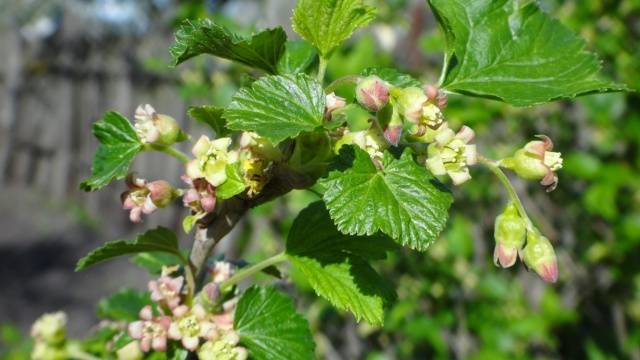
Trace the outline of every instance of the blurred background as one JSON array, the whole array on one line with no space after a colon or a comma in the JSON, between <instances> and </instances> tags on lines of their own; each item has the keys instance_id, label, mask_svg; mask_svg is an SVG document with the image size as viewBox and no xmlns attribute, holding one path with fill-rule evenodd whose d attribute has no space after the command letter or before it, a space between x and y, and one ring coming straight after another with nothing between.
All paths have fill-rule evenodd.
<instances>
[{"instance_id":1,"label":"blurred background","mask_svg":"<svg viewBox=\"0 0 640 360\"><path fill-rule=\"evenodd\" d=\"M495 102L451 96L446 115L454 125L466 124L476 129L479 150L490 157L505 157L537 134L549 134L565 157L559 188L548 195L536 184L514 180L522 199L543 232L553 241L559 256L560 281L548 286L519 266L504 271L492 265L493 221L507 201L503 190L485 169L473 170L474 181L454 190L456 199L447 231L431 249L423 254L403 249L378 265L381 272L395 284L400 299L388 310L384 328L361 324L314 296L301 276L290 274L299 309L308 315L318 344L319 359L640 359L640 98L637 93L590 96L574 101L522 109ZM173 115L192 135L204 131L186 117L186 108L195 104L225 105L246 79L247 69L210 58L199 58L175 69L169 68L169 48L175 27L186 19L210 17L241 33L282 24L292 38L289 19L295 0L0 0L0 359L27 359L27 334L31 323L43 312L63 310L69 314L71 334L80 338L90 333L97 322L95 307L98 300L123 287L145 287L147 275L124 259L74 274L74 263L89 250L108 240L131 238L133 234L160 224L177 229L186 211L177 205L150 216L142 226L131 225L118 200L124 186L120 181L97 193L82 193L77 186L88 174L96 143L89 129L105 110L116 110L130 117L139 103L151 103L159 112ZM331 61L327 75L332 79L374 66L395 66L427 82L436 82L441 67L443 39L424 0L370 0L378 9L378 20L348 43ZM640 0L540 0L540 6L587 39L590 49L600 53L606 75L640 89ZM312 193L299 191L254 210L217 250L229 259L259 260L278 251L296 212L317 198ZM159 154L146 154L132 167L145 178L179 181L180 164ZM191 240L179 231L186 249ZM340 89L346 97L350 89Z\"/></svg>"}]
</instances>

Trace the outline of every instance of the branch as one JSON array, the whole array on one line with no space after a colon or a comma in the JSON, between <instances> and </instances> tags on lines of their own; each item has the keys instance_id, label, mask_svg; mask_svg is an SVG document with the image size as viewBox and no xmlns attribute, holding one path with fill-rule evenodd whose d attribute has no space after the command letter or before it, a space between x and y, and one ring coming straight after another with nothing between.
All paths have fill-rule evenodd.
<instances>
[{"instance_id":1,"label":"branch","mask_svg":"<svg viewBox=\"0 0 640 360\"><path fill-rule=\"evenodd\" d=\"M253 198L247 198L240 195L230 199L223 201L215 213L205 218L198 224L190 257L190 265L196 280L196 284L202 285L206 272L207 260L211 255L215 247L235 226L249 209L265 203L284 195L294 189L305 189L313 185L317 179L292 171L285 163L279 163L272 169L272 178L260 194Z\"/></svg>"}]
</instances>

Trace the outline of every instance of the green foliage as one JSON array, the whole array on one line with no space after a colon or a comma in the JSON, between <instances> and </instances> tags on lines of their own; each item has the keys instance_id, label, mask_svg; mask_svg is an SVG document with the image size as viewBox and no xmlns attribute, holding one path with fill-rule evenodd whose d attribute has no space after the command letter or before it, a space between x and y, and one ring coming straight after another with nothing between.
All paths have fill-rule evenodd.
<instances>
[{"instance_id":1,"label":"green foliage","mask_svg":"<svg viewBox=\"0 0 640 360\"><path fill-rule=\"evenodd\" d=\"M86 191L95 191L109 184L111 181L124 178L127 174L130 165L137 154L143 149L143 145L140 141L130 121L118 113L114 112L107 112L101 120L95 123L93 127L93 133L100 143L94 157L91 176L80 184L80 188Z\"/></svg>"},{"instance_id":2,"label":"green foliage","mask_svg":"<svg viewBox=\"0 0 640 360\"><path fill-rule=\"evenodd\" d=\"M98 317L105 319L114 320L135 321L139 319L139 312L144 306L152 304L148 292L141 292L130 289L123 289L108 298L101 300L98 304L97 313Z\"/></svg>"},{"instance_id":3,"label":"green foliage","mask_svg":"<svg viewBox=\"0 0 640 360\"><path fill-rule=\"evenodd\" d=\"M231 132L227 129L225 120L222 116L225 109L213 106L196 106L194 107L190 107L188 111L189 116L195 120L210 127L215 133L216 137L223 137L227 136Z\"/></svg>"},{"instance_id":4,"label":"green foliage","mask_svg":"<svg viewBox=\"0 0 640 360\"><path fill-rule=\"evenodd\" d=\"M416 164L408 148L398 160L387 152L382 162L382 170L378 169L367 153L358 148L354 148L355 154L354 159L347 159L349 151L342 151L342 161L352 161L352 166L344 171L335 170L319 182L326 188L323 198L338 229L343 233L355 235L371 235L380 231L402 244L417 250L426 250L444 228L448 215L448 209L452 202L452 195L422 167Z\"/></svg>"},{"instance_id":5,"label":"green foliage","mask_svg":"<svg viewBox=\"0 0 640 360\"><path fill-rule=\"evenodd\" d=\"M208 54L235 61L248 66L257 68L273 74L277 73L277 64L284 51L287 37L283 29L279 27L274 29L265 30L248 38L244 38L232 33L226 28L215 23L208 19L204 19L193 23L187 23L179 28L176 34L176 42L170 49L174 64L177 65L193 57L203 54Z\"/></svg>"},{"instance_id":6,"label":"green foliage","mask_svg":"<svg viewBox=\"0 0 640 360\"><path fill-rule=\"evenodd\" d=\"M227 176L227 180L221 185L216 189L216 195L220 200L228 199L244 191L247 186L244 181L243 177L238 168L238 166L229 164L226 167L225 171Z\"/></svg>"},{"instance_id":7,"label":"green foliage","mask_svg":"<svg viewBox=\"0 0 640 360\"><path fill-rule=\"evenodd\" d=\"M157 275L161 274L163 267L168 266L172 266L177 265L183 263L180 259L173 254L160 252L144 252L136 255L131 258L131 262L147 270L150 274Z\"/></svg>"},{"instance_id":8,"label":"green foliage","mask_svg":"<svg viewBox=\"0 0 640 360\"><path fill-rule=\"evenodd\" d=\"M317 294L325 298L338 308L351 311L357 320L364 319L373 324L382 324L384 317L384 307L395 298L395 293L369 264L368 260L386 258L386 252L395 248L395 244L384 236L358 237L341 234L335 227L323 203L319 201L310 205L300 213L294 222L287 239L287 255L297 269L302 272Z\"/></svg>"},{"instance_id":9,"label":"green foliage","mask_svg":"<svg viewBox=\"0 0 640 360\"><path fill-rule=\"evenodd\" d=\"M288 41L286 44L286 49L278 64L278 73L283 75L288 74L294 74L303 73L317 60L317 51L307 42L303 40L298 40L294 41Z\"/></svg>"},{"instance_id":10,"label":"green foliage","mask_svg":"<svg viewBox=\"0 0 640 360\"><path fill-rule=\"evenodd\" d=\"M389 83L394 86L403 88L410 87L421 87L422 83L410 75L402 73L395 69L391 68L367 68L361 72L361 75L366 77L367 76L375 75Z\"/></svg>"},{"instance_id":11,"label":"green foliage","mask_svg":"<svg viewBox=\"0 0 640 360\"><path fill-rule=\"evenodd\" d=\"M316 47L323 58L327 58L347 39L352 35L355 30L366 25L375 18L375 8L364 4L361 0L299 0L294 12L292 19L294 30L303 38Z\"/></svg>"},{"instance_id":12,"label":"green foliage","mask_svg":"<svg viewBox=\"0 0 640 360\"><path fill-rule=\"evenodd\" d=\"M88 267L105 261L117 257L145 252L161 252L171 254L181 259L183 264L185 262L180 251L178 241L176 236L171 230L161 227L156 229L150 230L140 235L133 241L126 241L122 240L109 242L93 251L78 261L76 267L76 271L84 270Z\"/></svg>"},{"instance_id":13,"label":"green foliage","mask_svg":"<svg viewBox=\"0 0 640 360\"><path fill-rule=\"evenodd\" d=\"M591 93L622 90L626 88L598 78L600 63L595 55L585 50L585 42L561 24L541 11L535 3L527 2L525 6L514 0L428 0L436 14L445 33L447 41L446 58L447 66L442 85L445 89L465 94L499 99L517 106L527 106L564 98L570 98Z\"/></svg>"},{"instance_id":14,"label":"green foliage","mask_svg":"<svg viewBox=\"0 0 640 360\"><path fill-rule=\"evenodd\" d=\"M296 313L293 303L287 296L279 292L274 288L262 288L254 286L246 290L239 301L236 310L234 320L234 327L240 336L241 344L249 349L251 357L260 360L314 359L314 344L308 324L305 318Z\"/></svg>"},{"instance_id":15,"label":"green foliage","mask_svg":"<svg viewBox=\"0 0 640 360\"><path fill-rule=\"evenodd\" d=\"M372 118L370 113L361 106L354 103L355 104L350 104L332 113L332 123L338 126L342 126L346 123L350 131L355 132L367 130L371 127L371 122Z\"/></svg>"},{"instance_id":16,"label":"green foliage","mask_svg":"<svg viewBox=\"0 0 640 360\"><path fill-rule=\"evenodd\" d=\"M261 78L248 87L241 89L233 98L232 102L224 113L224 117L228 120L228 127L234 130L247 130L254 131L276 144L287 138L297 136L300 132L313 130L322 125L325 103L325 96L321 85L315 80L305 75L267 76Z\"/></svg>"}]
</instances>

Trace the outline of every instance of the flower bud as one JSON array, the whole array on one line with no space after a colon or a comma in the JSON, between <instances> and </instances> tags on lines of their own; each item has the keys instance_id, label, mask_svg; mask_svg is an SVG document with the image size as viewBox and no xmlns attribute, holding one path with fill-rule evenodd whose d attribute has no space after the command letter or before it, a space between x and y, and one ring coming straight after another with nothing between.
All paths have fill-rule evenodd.
<instances>
[{"instance_id":1,"label":"flower bud","mask_svg":"<svg viewBox=\"0 0 640 360\"><path fill-rule=\"evenodd\" d=\"M365 108L373 112L378 112L389 103L389 87L383 80L376 76L372 75L359 81L356 90L356 99Z\"/></svg>"},{"instance_id":2,"label":"flower bud","mask_svg":"<svg viewBox=\"0 0 640 360\"><path fill-rule=\"evenodd\" d=\"M55 312L57 313L43 314L33 325L31 331L31 336L38 341L44 342L50 345L59 345L65 341L66 333L66 328L67 318L65 312Z\"/></svg>"},{"instance_id":3,"label":"flower bud","mask_svg":"<svg viewBox=\"0 0 640 360\"><path fill-rule=\"evenodd\" d=\"M219 300L221 292L218 284L214 282L211 282L204 286L203 291L203 292L206 296L206 300L212 304L214 304Z\"/></svg>"},{"instance_id":4,"label":"flower bud","mask_svg":"<svg viewBox=\"0 0 640 360\"><path fill-rule=\"evenodd\" d=\"M343 98L336 95L333 92L327 95L326 96L326 103L325 118L330 119L333 112L340 109L345 107L346 105L346 100Z\"/></svg>"},{"instance_id":5,"label":"flower bud","mask_svg":"<svg viewBox=\"0 0 640 360\"><path fill-rule=\"evenodd\" d=\"M415 125L414 130L410 133L415 136L423 136L426 127L433 129L440 127L444 121L444 116L440 108L436 103L432 102L424 90L417 87L410 87L402 90L398 98L398 104L400 111L404 117ZM429 93L433 92L430 88Z\"/></svg>"},{"instance_id":6,"label":"flower bud","mask_svg":"<svg viewBox=\"0 0 640 360\"><path fill-rule=\"evenodd\" d=\"M414 123L419 123L421 118L423 105L428 101L428 99L423 90L417 87L409 87L402 90L398 97L398 104L399 110L406 119Z\"/></svg>"},{"instance_id":7,"label":"flower bud","mask_svg":"<svg viewBox=\"0 0 640 360\"><path fill-rule=\"evenodd\" d=\"M525 223L519 214L515 204L510 203L500 215L496 218L494 230L496 245L494 252L494 263L498 266L505 268L511 267L516 261L518 253L525 243L526 228Z\"/></svg>"},{"instance_id":8,"label":"flower bud","mask_svg":"<svg viewBox=\"0 0 640 360\"><path fill-rule=\"evenodd\" d=\"M144 355L140 349L140 345L138 341L132 341L120 349L116 353L118 360L142 360Z\"/></svg>"},{"instance_id":9,"label":"flower bud","mask_svg":"<svg viewBox=\"0 0 640 360\"><path fill-rule=\"evenodd\" d=\"M170 204L177 196L175 189L167 181L161 180L150 182L147 186L150 192L149 196L154 205L159 208L163 208Z\"/></svg>"},{"instance_id":10,"label":"flower bud","mask_svg":"<svg viewBox=\"0 0 640 360\"><path fill-rule=\"evenodd\" d=\"M525 264L536 272L545 282L554 283L557 281L558 273L557 260L555 252L552 245L548 239L535 231L529 231L527 234L527 243L522 252L522 257Z\"/></svg>"},{"instance_id":11,"label":"flower bud","mask_svg":"<svg viewBox=\"0 0 640 360\"><path fill-rule=\"evenodd\" d=\"M139 137L143 143L150 143L167 146L173 144L186 138L175 119L167 115L162 114L158 114L152 106L148 105L140 105L136 110L135 116L136 122L134 126Z\"/></svg>"},{"instance_id":12,"label":"flower bud","mask_svg":"<svg viewBox=\"0 0 640 360\"><path fill-rule=\"evenodd\" d=\"M403 123L396 109L394 108L388 125L384 132L384 138L393 146L398 146L402 135L403 127Z\"/></svg>"},{"instance_id":13,"label":"flower bud","mask_svg":"<svg viewBox=\"0 0 640 360\"><path fill-rule=\"evenodd\" d=\"M516 152L513 157L505 159L501 162L501 165L514 171L520 177L527 180L537 180L550 191L554 190L558 182L558 178L555 172L563 167L563 160L560 152L552 152L553 146L551 139L543 135L537 135L541 140L532 141L528 143L521 149Z\"/></svg>"},{"instance_id":14,"label":"flower bud","mask_svg":"<svg viewBox=\"0 0 640 360\"><path fill-rule=\"evenodd\" d=\"M436 105L441 109L443 109L447 106L448 100L448 96L444 92L440 90L436 87L432 85L426 85L424 88L425 93L431 102Z\"/></svg>"}]
</instances>

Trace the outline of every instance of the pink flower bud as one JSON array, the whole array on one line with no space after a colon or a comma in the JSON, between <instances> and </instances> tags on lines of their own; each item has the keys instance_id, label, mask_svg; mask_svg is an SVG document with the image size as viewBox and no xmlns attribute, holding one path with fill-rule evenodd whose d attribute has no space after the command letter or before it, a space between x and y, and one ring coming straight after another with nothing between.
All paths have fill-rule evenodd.
<instances>
[{"instance_id":1,"label":"pink flower bud","mask_svg":"<svg viewBox=\"0 0 640 360\"><path fill-rule=\"evenodd\" d=\"M525 241L526 228L523 220L520 216L516 207L513 203L510 203L500 215L496 218L494 230L496 245L494 252L494 263L498 266L505 268L511 267L516 261L518 253L524 245Z\"/></svg>"},{"instance_id":2,"label":"pink flower bud","mask_svg":"<svg viewBox=\"0 0 640 360\"><path fill-rule=\"evenodd\" d=\"M529 142L521 149L516 152L513 157L502 160L501 165L506 168L512 169L519 177L528 180L539 180L542 185L546 187L548 192L552 191L556 188L558 181L558 177L555 172L563 167L563 160L560 152L553 152L553 143L549 137L542 135L536 136L541 139Z\"/></svg>"},{"instance_id":3,"label":"pink flower bud","mask_svg":"<svg viewBox=\"0 0 640 360\"><path fill-rule=\"evenodd\" d=\"M219 285L214 282L213 282L206 284L203 290L207 297L207 300L211 302L212 303L216 303L220 296L220 289Z\"/></svg>"},{"instance_id":4,"label":"pink flower bud","mask_svg":"<svg viewBox=\"0 0 640 360\"><path fill-rule=\"evenodd\" d=\"M159 181L154 181L148 184L147 187L150 192L149 196L154 205L160 208L166 207L168 205L175 199L176 195L175 189L166 181L162 180L157 180Z\"/></svg>"},{"instance_id":5,"label":"pink flower bud","mask_svg":"<svg viewBox=\"0 0 640 360\"><path fill-rule=\"evenodd\" d=\"M389 87L383 80L376 76L369 76L359 81L359 82L356 88L356 96L357 100L362 106L371 111L376 112L380 111L389 101Z\"/></svg>"},{"instance_id":6,"label":"pink flower bud","mask_svg":"<svg viewBox=\"0 0 640 360\"><path fill-rule=\"evenodd\" d=\"M536 232L529 231L527 235L527 243L522 252L522 257L525 264L536 272L545 282L554 283L557 281L558 275L558 268L556 255L552 245L548 239Z\"/></svg>"},{"instance_id":7,"label":"pink flower bud","mask_svg":"<svg viewBox=\"0 0 640 360\"><path fill-rule=\"evenodd\" d=\"M448 96L444 92L440 90L436 87L432 85L426 85L424 88L425 93L430 101L434 104L438 106L439 108L443 109L447 106L448 100Z\"/></svg>"},{"instance_id":8,"label":"pink flower bud","mask_svg":"<svg viewBox=\"0 0 640 360\"><path fill-rule=\"evenodd\" d=\"M201 205L203 209L206 213L210 213L214 211L217 202L216 197L212 196L206 196L201 199Z\"/></svg>"},{"instance_id":9,"label":"pink flower bud","mask_svg":"<svg viewBox=\"0 0 640 360\"><path fill-rule=\"evenodd\" d=\"M384 137L389 143L390 144L394 146L398 146L399 143L401 138L403 127L402 125L396 126L392 126L390 124L384 132Z\"/></svg>"}]
</instances>

